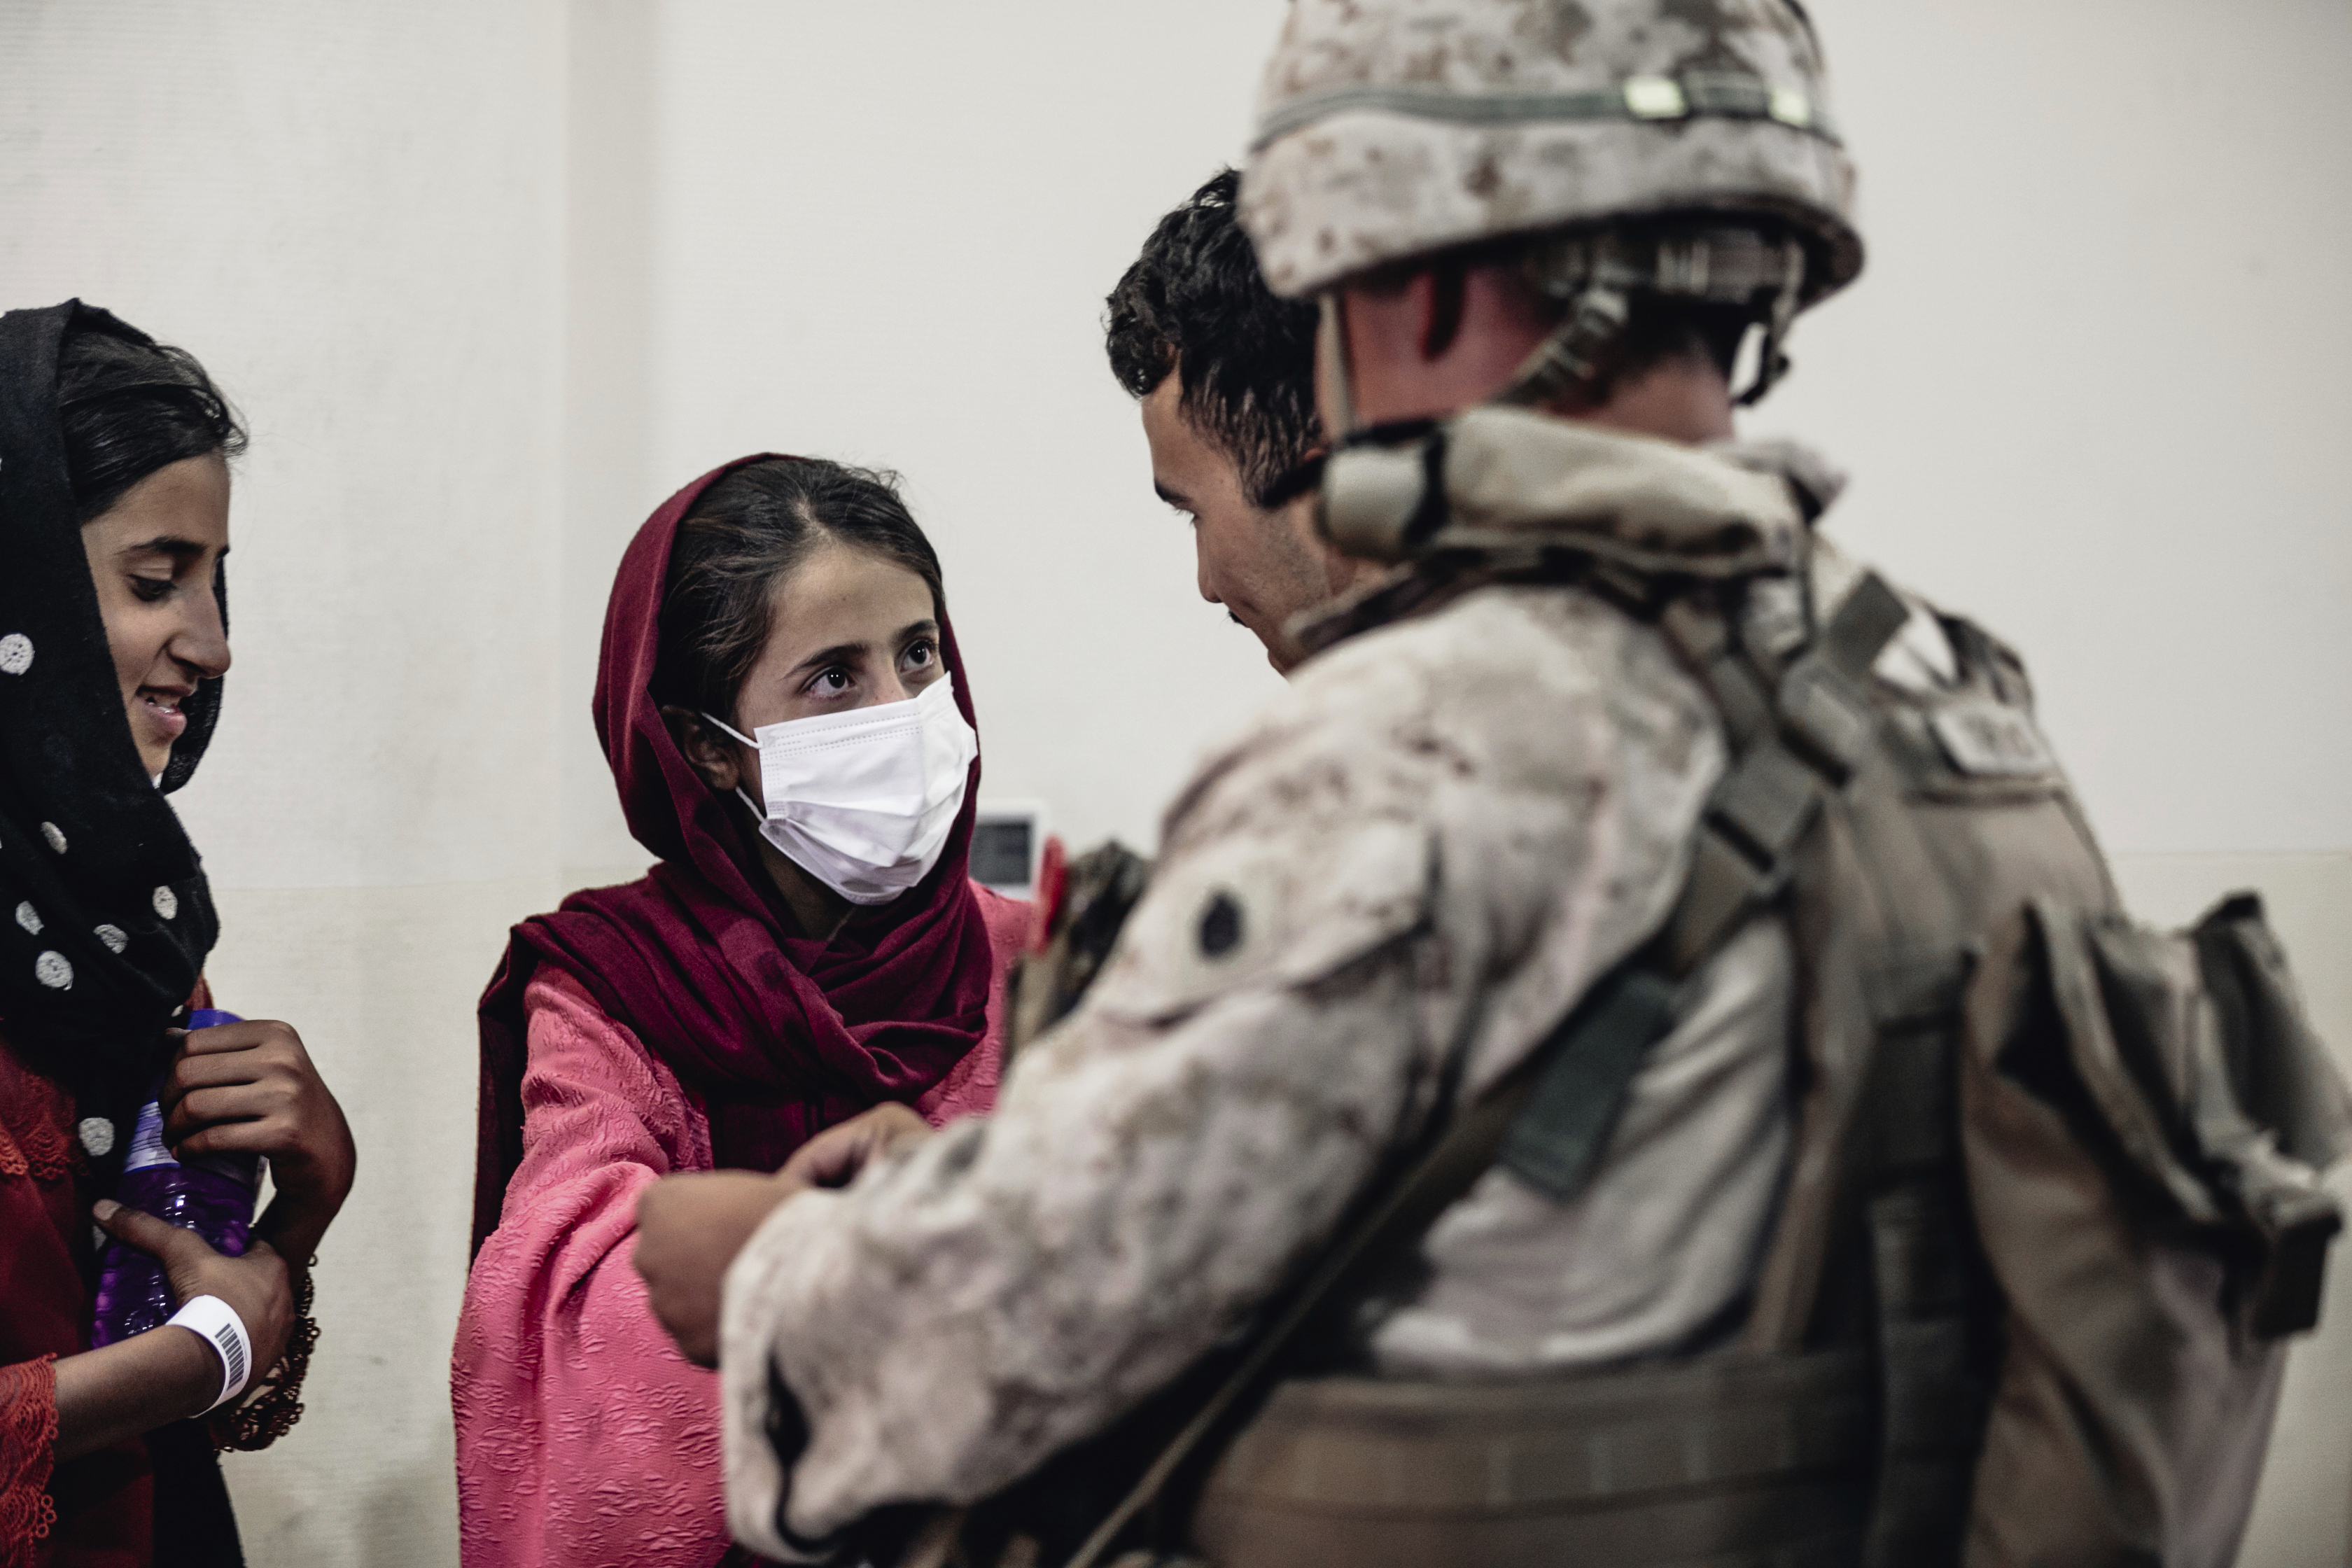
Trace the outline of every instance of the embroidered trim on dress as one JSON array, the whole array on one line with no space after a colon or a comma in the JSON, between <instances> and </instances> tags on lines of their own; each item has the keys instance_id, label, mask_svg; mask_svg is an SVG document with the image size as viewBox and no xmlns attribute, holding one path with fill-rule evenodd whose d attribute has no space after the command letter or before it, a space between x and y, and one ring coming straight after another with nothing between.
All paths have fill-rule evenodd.
<instances>
[{"instance_id":1,"label":"embroidered trim on dress","mask_svg":"<svg viewBox=\"0 0 2352 1568\"><path fill-rule=\"evenodd\" d=\"M12 1058L0 1040L0 1177L29 1174L37 1182L47 1183L65 1179L76 1172L77 1146L69 1134L73 1104L58 1084Z\"/></svg>"},{"instance_id":2,"label":"embroidered trim on dress","mask_svg":"<svg viewBox=\"0 0 2352 1568\"><path fill-rule=\"evenodd\" d=\"M56 1519L55 1503L47 1489L54 1465L57 1426L54 1358L46 1354L36 1360L0 1367L0 1568L36 1568L39 1556L38 1543L49 1536Z\"/></svg>"}]
</instances>

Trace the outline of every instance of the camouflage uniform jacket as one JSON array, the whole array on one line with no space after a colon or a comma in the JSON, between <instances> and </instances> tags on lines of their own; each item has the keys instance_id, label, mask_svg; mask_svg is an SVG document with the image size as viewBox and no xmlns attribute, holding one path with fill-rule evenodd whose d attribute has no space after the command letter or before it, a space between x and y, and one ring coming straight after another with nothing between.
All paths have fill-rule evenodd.
<instances>
[{"instance_id":1,"label":"camouflage uniform jacket","mask_svg":"<svg viewBox=\"0 0 2352 1568\"><path fill-rule=\"evenodd\" d=\"M738 1539L773 1558L892 1501L978 1500L1123 1414L1213 1346L1315 1249L1385 1154L1419 1129L1449 1059L1473 1093L1530 1049L1590 985L1662 923L1681 886L1687 838L1727 757L1715 710L1655 632L1593 595L1559 585L1487 585L1433 609L1360 631L1310 660L1265 714L1207 760L1168 812L1156 877L1081 1007L1017 1059L992 1119L963 1121L838 1191L811 1192L780 1205L737 1259L725 1286L722 1352L730 1518ZM1516 1375L1688 1348L1733 1312L1749 1284L1787 1163L1791 947L1781 925L1752 925L1702 971L1695 1002L1642 1069L1589 1189L1563 1206L1496 1170L1440 1221L1426 1241L1427 1285L1372 1333L1373 1364L1395 1374ZM1573 483L1636 515L1643 495L1693 479L1736 496L1764 537L1794 556L1802 527L1788 484L1699 451L1518 415L1539 425L1534 467L1580 465ZM776 1385L798 1403L806 1444L780 1458L769 1436ZM1816 585L1833 595L1858 574L1822 548L1814 552Z\"/></svg>"}]
</instances>

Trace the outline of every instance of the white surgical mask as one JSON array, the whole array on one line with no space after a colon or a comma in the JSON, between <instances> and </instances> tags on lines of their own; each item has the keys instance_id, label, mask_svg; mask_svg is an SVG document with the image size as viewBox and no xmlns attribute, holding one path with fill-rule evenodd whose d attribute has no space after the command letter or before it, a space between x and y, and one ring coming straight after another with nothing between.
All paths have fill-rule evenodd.
<instances>
[{"instance_id":1,"label":"white surgical mask","mask_svg":"<svg viewBox=\"0 0 2352 1568\"><path fill-rule=\"evenodd\" d=\"M762 725L751 737L706 714L719 729L759 752L763 802L738 787L737 794L761 818L761 834L769 843L855 905L887 903L919 882L937 863L964 801L971 764L978 752L977 737L954 703L951 675L944 674L912 700Z\"/></svg>"}]
</instances>

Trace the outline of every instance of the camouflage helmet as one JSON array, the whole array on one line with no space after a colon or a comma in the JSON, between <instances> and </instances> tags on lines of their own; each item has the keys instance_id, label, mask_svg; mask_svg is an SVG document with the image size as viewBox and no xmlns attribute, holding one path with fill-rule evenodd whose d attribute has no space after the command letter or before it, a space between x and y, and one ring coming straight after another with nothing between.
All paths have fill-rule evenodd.
<instances>
[{"instance_id":1,"label":"camouflage helmet","mask_svg":"<svg viewBox=\"0 0 2352 1568\"><path fill-rule=\"evenodd\" d=\"M1853 173L1827 107L1821 52L1798 0L1296 0L1265 75L1241 206L1270 286L1282 296L1309 295L1381 264L1501 237L1660 216L1769 215L1793 227L1811 253L1797 304L1810 304L1853 279L1862 266L1862 244L1850 221Z\"/></svg>"}]
</instances>

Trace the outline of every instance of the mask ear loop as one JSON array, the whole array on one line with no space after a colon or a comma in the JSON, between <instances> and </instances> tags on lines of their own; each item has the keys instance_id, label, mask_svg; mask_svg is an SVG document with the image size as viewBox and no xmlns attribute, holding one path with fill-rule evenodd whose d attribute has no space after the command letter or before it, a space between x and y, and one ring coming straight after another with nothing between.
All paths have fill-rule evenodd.
<instances>
[{"instance_id":1,"label":"mask ear loop","mask_svg":"<svg viewBox=\"0 0 2352 1568\"><path fill-rule=\"evenodd\" d=\"M740 743L758 752L761 749L758 742L751 737L747 736L726 722L705 711L699 711L698 716ZM739 782L733 793L751 812L755 821L764 825L769 815L763 802L754 800Z\"/></svg>"},{"instance_id":2,"label":"mask ear loop","mask_svg":"<svg viewBox=\"0 0 2352 1568\"><path fill-rule=\"evenodd\" d=\"M756 740L740 732L724 721L706 712L700 712L698 716L723 731L740 743L758 751L760 744Z\"/></svg>"}]
</instances>

